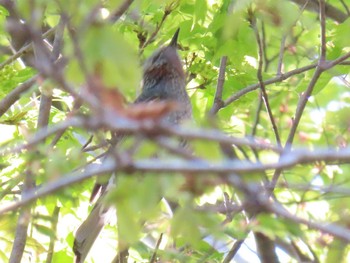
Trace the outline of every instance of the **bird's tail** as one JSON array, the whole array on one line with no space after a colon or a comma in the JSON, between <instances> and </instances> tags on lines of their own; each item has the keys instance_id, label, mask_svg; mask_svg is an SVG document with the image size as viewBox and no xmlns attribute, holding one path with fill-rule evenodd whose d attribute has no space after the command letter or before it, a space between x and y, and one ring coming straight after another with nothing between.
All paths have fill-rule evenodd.
<instances>
[{"instance_id":1,"label":"bird's tail","mask_svg":"<svg viewBox=\"0 0 350 263\"><path fill-rule=\"evenodd\" d=\"M103 187L102 194L98 199L92 210L84 222L80 225L75 234L75 238L73 246L73 250L75 254L75 263L83 263L92 246L100 233L104 226L109 223L111 218L115 215L115 208L103 202L104 197L110 188L115 187L115 175L113 174L110 179L107 185Z\"/></svg>"}]
</instances>

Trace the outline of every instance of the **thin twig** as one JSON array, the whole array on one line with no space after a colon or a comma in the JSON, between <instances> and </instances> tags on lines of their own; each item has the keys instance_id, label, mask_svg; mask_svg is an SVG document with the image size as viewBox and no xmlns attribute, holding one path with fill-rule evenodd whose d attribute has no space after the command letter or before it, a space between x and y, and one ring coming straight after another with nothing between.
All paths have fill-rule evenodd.
<instances>
[{"instance_id":1,"label":"thin twig","mask_svg":"<svg viewBox=\"0 0 350 263\"><path fill-rule=\"evenodd\" d=\"M267 51L266 35L265 24L262 20L261 27L261 32L262 37L261 41L263 52L262 52L264 57L263 58L265 62L264 72L267 72L270 62L274 59L268 59L267 53L266 49Z\"/></svg>"},{"instance_id":2,"label":"thin twig","mask_svg":"<svg viewBox=\"0 0 350 263\"><path fill-rule=\"evenodd\" d=\"M55 233L55 235L50 236L50 242L47 255L46 262L47 263L51 263L54 251L55 246L55 242L57 238L56 233L57 235L57 227L59 215L60 209L60 207L56 206L55 207L52 217L52 223L51 225L52 233Z\"/></svg>"},{"instance_id":3,"label":"thin twig","mask_svg":"<svg viewBox=\"0 0 350 263\"><path fill-rule=\"evenodd\" d=\"M0 64L0 70L2 70L5 66L10 64L18 58L20 57L31 50L32 50L33 46L32 43L30 43L24 46L17 52L5 61L4 62ZM54 27L46 31L42 36L42 38L46 38L50 36L55 32L56 28Z\"/></svg>"},{"instance_id":4,"label":"thin twig","mask_svg":"<svg viewBox=\"0 0 350 263\"><path fill-rule=\"evenodd\" d=\"M278 59L278 64L277 69L276 76L280 76L282 73L283 58L285 49L285 44L287 36L285 33L282 37L281 41L279 54Z\"/></svg>"},{"instance_id":5,"label":"thin twig","mask_svg":"<svg viewBox=\"0 0 350 263\"><path fill-rule=\"evenodd\" d=\"M84 152L85 150L92 141L94 136L92 135L90 135L90 137L88 139L81 148L81 151Z\"/></svg>"},{"instance_id":6,"label":"thin twig","mask_svg":"<svg viewBox=\"0 0 350 263\"><path fill-rule=\"evenodd\" d=\"M350 16L350 12L349 8L344 1L345 0L340 0L341 3L346 11L347 15Z\"/></svg>"},{"instance_id":7,"label":"thin twig","mask_svg":"<svg viewBox=\"0 0 350 263\"><path fill-rule=\"evenodd\" d=\"M281 40L280 50L279 53L278 58L278 63L276 76L278 76L282 74L282 69L284 52L286 49L285 45L287 37L287 33L285 34L284 34ZM299 20L307 5L309 0L307 0L301 8L297 18L294 21L290 26L288 30L289 31L293 30L292 29L296 24ZM296 38L295 42L297 42L297 39L299 38Z\"/></svg>"},{"instance_id":8,"label":"thin twig","mask_svg":"<svg viewBox=\"0 0 350 263\"><path fill-rule=\"evenodd\" d=\"M298 104L292 126L285 146L287 149L291 147L296 131L300 121L309 98L311 95L318 79L324 70L323 65L325 61L326 57L326 51L325 20L325 9L324 0L320 0L320 14L321 24L320 28L321 34L321 50L320 59L318 65L314 74L306 90L302 95Z\"/></svg>"},{"instance_id":9,"label":"thin twig","mask_svg":"<svg viewBox=\"0 0 350 263\"><path fill-rule=\"evenodd\" d=\"M242 240L237 240L233 245L229 252L226 256L223 261L223 263L227 263L231 262L234 257L240 248L243 243L244 243L245 239L240 239Z\"/></svg>"},{"instance_id":10,"label":"thin twig","mask_svg":"<svg viewBox=\"0 0 350 263\"><path fill-rule=\"evenodd\" d=\"M146 47L155 40L156 37L160 30L166 19L172 12L177 6L178 2L177 0L175 0L175 1L169 4L164 8L164 12L163 16L161 20L157 25L156 28L150 36L143 44L141 47L140 52L141 55Z\"/></svg>"},{"instance_id":11,"label":"thin twig","mask_svg":"<svg viewBox=\"0 0 350 263\"><path fill-rule=\"evenodd\" d=\"M18 86L5 96L0 102L0 117L19 99L21 95L32 87L35 83L38 77L38 75L36 75L34 76Z\"/></svg>"},{"instance_id":12,"label":"thin twig","mask_svg":"<svg viewBox=\"0 0 350 263\"><path fill-rule=\"evenodd\" d=\"M291 77L313 69L317 67L319 63L315 63L296 69L292 70L288 72L264 81L263 82L264 86L268 85L278 83L283 81ZM224 101L223 107L226 107L246 94L259 88L261 84L257 83L248 86L242 89L225 100ZM350 52L332 61L327 61L323 67L324 70L327 70L337 65L349 65L349 61L344 61L350 57Z\"/></svg>"},{"instance_id":13,"label":"thin twig","mask_svg":"<svg viewBox=\"0 0 350 263\"><path fill-rule=\"evenodd\" d=\"M277 144L280 148L281 142L277 126L270 106L268 97L263 80L262 74L263 66L263 56L264 58L263 51L263 46L258 29L257 30L256 22L251 23L255 33L255 34L258 45L259 60L259 64L257 73L257 77L259 82L260 88L262 92L262 96L265 106L267 112L274 132Z\"/></svg>"},{"instance_id":14,"label":"thin twig","mask_svg":"<svg viewBox=\"0 0 350 263\"><path fill-rule=\"evenodd\" d=\"M78 183L93 176L108 173L112 171L118 171L117 166L114 161L110 160L106 160L103 164L99 165L92 165L86 168L83 172L79 171L73 172L68 175L70 176L58 180L54 182L50 182L45 185L26 193L25 197L20 200L16 202L10 203L1 207L0 210L0 214L15 210L32 202L42 197L46 196L72 184Z\"/></svg>"},{"instance_id":15,"label":"thin twig","mask_svg":"<svg viewBox=\"0 0 350 263\"><path fill-rule=\"evenodd\" d=\"M49 120L51 110L52 102L52 91L50 86L47 90L43 89L41 94L40 101L40 106L39 110L37 127L42 129L47 127ZM65 21L63 17L61 16L55 35L54 43L51 55L52 62L56 61L60 54L62 49L64 28L65 28Z\"/></svg>"},{"instance_id":16,"label":"thin twig","mask_svg":"<svg viewBox=\"0 0 350 263\"><path fill-rule=\"evenodd\" d=\"M9 263L21 263L27 239L28 232L28 228L31 218L31 206L21 206L21 209L17 221L15 236L11 253L9 260ZM33 192L34 182L34 177L30 167L28 167L26 173L25 172L24 186L22 190L21 196L21 200L25 200L27 193Z\"/></svg>"},{"instance_id":17,"label":"thin twig","mask_svg":"<svg viewBox=\"0 0 350 263\"><path fill-rule=\"evenodd\" d=\"M260 118L260 112L262 108L262 94L261 89L259 93L258 103L257 110L256 108L255 118L252 128L251 136L254 137L256 136L256 132L258 124L259 124Z\"/></svg>"},{"instance_id":18,"label":"thin twig","mask_svg":"<svg viewBox=\"0 0 350 263\"><path fill-rule=\"evenodd\" d=\"M66 22L66 17L62 16L61 16L58 24L57 27L53 44L52 53L52 60L55 61L58 59L62 51L63 45L63 36L67 21Z\"/></svg>"},{"instance_id":19,"label":"thin twig","mask_svg":"<svg viewBox=\"0 0 350 263\"><path fill-rule=\"evenodd\" d=\"M53 126L48 128L40 129L29 139L27 143L19 145L11 149L1 148L0 149L0 154L19 153L23 150L33 147L41 142L51 135L56 134L56 133L66 129L69 127L73 126L77 127L81 127L80 119L72 118L65 121L59 123Z\"/></svg>"},{"instance_id":20,"label":"thin twig","mask_svg":"<svg viewBox=\"0 0 350 263\"><path fill-rule=\"evenodd\" d=\"M187 149L184 147L178 147L178 142L177 145L175 144L163 137L159 137L161 138L157 138L155 141L160 147L168 150L169 152L186 159L195 159L195 157L192 152Z\"/></svg>"},{"instance_id":21,"label":"thin twig","mask_svg":"<svg viewBox=\"0 0 350 263\"><path fill-rule=\"evenodd\" d=\"M118 9L111 13L111 14L108 19L109 19L110 22L113 23L117 22L123 14L127 11L130 6L134 1L135 0L125 0L118 8Z\"/></svg>"},{"instance_id":22,"label":"thin twig","mask_svg":"<svg viewBox=\"0 0 350 263\"><path fill-rule=\"evenodd\" d=\"M277 83L285 80L293 76L315 68L317 67L317 63L316 63L296 69L290 71L279 76L274 77L270 79L263 81L264 86ZM260 87L260 83L255 83L257 84L250 85L242 89L225 100L224 99L224 103L223 107L225 107L237 100L244 95L259 88Z\"/></svg>"},{"instance_id":23,"label":"thin twig","mask_svg":"<svg viewBox=\"0 0 350 263\"><path fill-rule=\"evenodd\" d=\"M52 102L52 96L51 91L43 91L41 95L40 102L39 112L38 119L38 128L43 128L47 127L49 120Z\"/></svg>"},{"instance_id":24,"label":"thin twig","mask_svg":"<svg viewBox=\"0 0 350 263\"><path fill-rule=\"evenodd\" d=\"M321 49L319 63L322 64L325 62L326 58L326 19L325 8L325 4L324 0L319 0L319 10L320 24L321 42Z\"/></svg>"},{"instance_id":25,"label":"thin twig","mask_svg":"<svg viewBox=\"0 0 350 263\"><path fill-rule=\"evenodd\" d=\"M17 263L21 262L23 256L24 248L26 243L28 227L30 215L30 208L23 208L20 213L17 221L21 221L21 224L17 224L15 235L15 240L14 238L11 254L9 259L9 263Z\"/></svg>"},{"instance_id":26,"label":"thin twig","mask_svg":"<svg viewBox=\"0 0 350 263\"><path fill-rule=\"evenodd\" d=\"M90 152L95 151L102 148L107 146L111 144L107 141L104 141L96 145L89 146L85 148L82 147L82 151L85 152Z\"/></svg>"},{"instance_id":27,"label":"thin twig","mask_svg":"<svg viewBox=\"0 0 350 263\"><path fill-rule=\"evenodd\" d=\"M154 263L156 262L157 252L159 248L161 241L162 241L163 233L161 233L159 239L157 241L156 246L152 255L151 260L150 258L150 263Z\"/></svg>"},{"instance_id":28,"label":"thin twig","mask_svg":"<svg viewBox=\"0 0 350 263\"><path fill-rule=\"evenodd\" d=\"M214 102L210 111L209 112L210 115L215 115L215 114L223 105L222 95L224 82L225 82L225 75L227 59L227 56L224 56L221 58L219 72L217 83L216 91L214 99Z\"/></svg>"},{"instance_id":29,"label":"thin twig","mask_svg":"<svg viewBox=\"0 0 350 263\"><path fill-rule=\"evenodd\" d=\"M334 224L328 222L326 223L319 223L296 216L288 212L285 208L278 204L273 204L269 203L268 208L271 212L277 215L292 221L293 222L299 224L303 224L309 227L309 228L317 230L326 233L339 238L347 242L350 242L350 230L345 227L344 227Z\"/></svg>"},{"instance_id":30,"label":"thin twig","mask_svg":"<svg viewBox=\"0 0 350 263\"><path fill-rule=\"evenodd\" d=\"M350 58L350 52L349 52L340 57L332 61L328 61L324 64L326 65L321 65L323 66L323 70L327 70L337 65L341 65L343 62L345 65L349 65L348 63L344 63L349 61L344 61L349 58Z\"/></svg>"}]
</instances>

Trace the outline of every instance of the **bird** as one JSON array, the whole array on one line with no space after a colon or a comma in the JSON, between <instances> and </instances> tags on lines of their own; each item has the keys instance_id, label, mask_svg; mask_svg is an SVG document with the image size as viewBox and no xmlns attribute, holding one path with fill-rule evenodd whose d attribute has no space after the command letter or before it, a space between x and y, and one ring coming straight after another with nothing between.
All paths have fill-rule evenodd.
<instances>
[{"instance_id":1,"label":"bird","mask_svg":"<svg viewBox=\"0 0 350 263\"><path fill-rule=\"evenodd\" d=\"M159 48L144 62L141 94L135 99L134 104L145 103L155 101L174 102L178 104L175 110L170 112L162 118L162 122L172 125L180 125L183 121L192 119L192 107L189 96L186 90L186 75L184 71L181 59L178 53L178 38L180 29L177 29L169 44ZM100 196L96 202L92 210L84 222L80 225L75 234L75 238L73 246L73 250L75 254L75 263L83 263L97 237L103 228L108 222L110 215L113 211L113 208L105 205L102 200L108 191L115 183L115 176L111 176L108 184L96 184L93 191L92 195L96 195L97 192L100 192Z\"/></svg>"}]
</instances>

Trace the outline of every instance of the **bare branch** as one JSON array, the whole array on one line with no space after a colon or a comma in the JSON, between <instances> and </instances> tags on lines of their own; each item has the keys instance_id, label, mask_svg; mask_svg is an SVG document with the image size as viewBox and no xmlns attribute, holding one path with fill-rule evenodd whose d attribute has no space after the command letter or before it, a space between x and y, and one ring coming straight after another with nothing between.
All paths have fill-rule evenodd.
<instances>
[{"instance_id":1,"label":"bare branch","mask_svg":"<svg viewBox=\"0 0 350 263\"><path fill-rule=\"evenodd\" d=\"M38 75L35 75L35 76L29 79L14 89L8 94L0 101L0 117L19 99L21 95L32 87L36 81L38 77Z\"/></svg>"},{"instance_id":2,"label":"bare branch","mask_svg":"<svg viewBox=\"0 0 350 263\"><path fill-rule=\"evenodd\" d=\"M43 128L47 127L49 121L50 113L52 102L52 94L50 94L49 95L50 91L43 91L48 94L45 94L43 92L41 95L40 101L40 105L38 119L38 128Z\"/></svg>"},{"instance_id":3,"label":"bare branch","mask_svg":"<svg viewBox=\"0 0 350 263\"><path fill-rule=\"evenodd\" d=\"M349 8L344 1L345 0L340 0L341 3L346 11L347 15L350 16L350 12Z\"/></svg>"},{"instance_id":4,"label":"bare branch","mask_svg":"<svg viewBox=\"0 0 350 263\"><path fill-rule=\"evenodd\" d=\"M66 129L71 126L75 126L79 127L80 121L79 119L69 119L56 125L50 128L45 129L47 128L41 129L35 133L31 139L29 139L27 143L17 146L12 149L0 148L0 154L17 153L21 152L23 150L28 149L36 145L44 140L49 136L55 134L60 131Z\"/></svg>"},{"instance_id":5,"label":"bare branch","mask_svg":"<svg viewBox=\"0 0 350 263\"><path fill-rule=\"evenodd\" d=\"M252 136L253 138L256 134L256 130L260 120L260 112L262 108L262 94L261 89L259 93L258 104L256 110L254 123L252 127L251 137Z\"/></svg>"},{"instance_id":6,"label":"bare branch","mask_svg":"<svg viewBox=\"0 0 350 263\"><path fill-rule=\"evenodd\" d=\"M280 46L280 50L279 54L278 63L277 69L276 76L280 76L282 73L283 58L285 49L285 44L287 35L285 33L282 37Z\"/></svg>"},{"instance_id":7,"label":"bare branch","mask_svg":"<svg viewBox=\"0 0 350 263\"><path fill-rule=\"evenodd\" d=\"M327 222L328 223L319 223L309 220L298 217L288 212L285 208L278 204L271 204L271 202L268 206L268 209L273 213L287 219L299 224L303 224L309 227L309 228L324 232L336 237L337 237L347 242L350 242L350 230L344 227L331 223Z\"/></svg>"},{"instance_id":8,"label":"bare branch","mask_svg":"<svg viewBox=\"0 0 350 263\"><path fill-rule=\"evenodd\" d=\"M17 52L12 56L2 63L0 65L0 70L2 70L5 66L10 64L18 58L30 51L31 51L33 47L32 43L29 43L23 47ZM46 38L52 35L55 31L55 26L47 31L41 36L44 38Z\"/></svg>"},{"instance_id":9,"label":"bare branch","mask_svg":"<svg viewBox=\"0 0 350 263\"><path fill-rule=\"evenodd\" d=\"M315 63L301 68L295 69L293 70L270 79L263 81L264 86L280 82L289 78L293 76L315 68L317 67L317 63ZM239 91L225 100L224 103L223 107L225 107L237 100L244 95L259 88L261 84L258 83L251 85L244 88Z\"/></svg>"},{"instance_id":10,"label":"bare branch","mask_svg":"<svg viewBox=\"0 0 350 263\"><path fill-rule=\"evenodd\" d=\"M57 235L52 235L50 238L50 242L47 256L46 261L46 263L51 263L52 261L52 257L54 252L55 242L57 237L55 236ZM60 207L56 206L55 207L52 217L52 221L51 228L53 233L57 233L57 227L59 215L60 209Z\"/></svg>"},{"instance_id":11,"label":"bare branch","mask_svg":"<svg viewBox=\"0 0 350 263\"><path fill-rule=\"evenodd\" d=\"M57 133L70 127L78 127L90 129L103 128L107 128L114 131L118 131L122 133L143 133L148 134L161 135L178 136L184 139L192 140L193 139L201 139L230 145L243 146L247 146L256 149L260 149L271 150L277 152L281 152L280 148L270 144L265 143L262 139L260 143L258 139L242 138L238 138L226 135L220 131L213 129L201 129L195 128L187 129L183 127L177 127L170 125L164 125L156 122L151 125L148 121L143 122L121 118L114 114L111 117L108 113L97 118L90 118L72 117L53 126L48 128L47 130L40 130L34 134L32 138L25 144L20 145L10 149L8 147L4 148L0 148L0 154L18 153L39 143L49 136Z\"/></svg>"},{"instance_id":12,"label":"bare branch","mask_svg":"<svg viewBox=\"0 0 350 263\"><path fill-rule=\"evenodd\" d=\"M319 9L320 16L321 46L320 56L318 64L311 80L305 92L301 95L296 111L292 126L285 145L285 148L287 151L291 149L292 145L296 132L298 126L302 117L305 108L309 98L310 97L317 82L322 73L329 64L325 62L326 56L326 47L325 24L325 11L324 0L320 0L320 11ZM271 183L271 191L272 191L278 180L282 171L283 170L277 169L274 174Z\"/></svg>"},{"instance_id":13,"label":"bare branch","mask_svg":"<svg viewBox=\"0 0 350 263\"><path fill-rule=\"evenodd\" d=\"M103 164L99 165L91 165L83 171L78 171L70 173L67 177L63 176L61 179L54 182L50 182L44 186L36 189L31 190L31 192L27 192L24 198L16 202L11 203L0 208L0 214L15 210L32 202L41 197L43 197L55 192L67 186L80 182L93 176L111 172L117 170L117 166L113 160L106 160Z\"/></svg>"},{"instance_id":14,"label":"bare branch","mask_svg":"<svg viewBox=\"0 0 350 263\"><path fill-rule=\"evenodd\" d=\"M259 63L257 74L257 76L262 94L262 96L265 106L267 112L274 132L276 140L278 146L281 146L281 142L277 126L270 106L268 97L263 80L262 74L264 53L262 41L260 37L260 35L256 25L255 18L254 16L253 18L252 27L253 27L258 45Z\"/></svg>"},{"instance_id":15,"label":"bare branch","mask_svg":"<svg viewBox=\"0 0 350 263\"><path fill-rule=\"evenodd\" d=\"M222 95L224 82L225 82L225 75L227 59L227 56L223 56L221 59L220 63L219 74L217 82L216 92L214 100L214 102L210 111L209 112L210 115L215 115L218 111L223 105Z\"/></svg>"},{"instance_id":16,"label":"bare branch","mask_svg":"<svg viewBox=\"0 0 350 263\"><path fill-rule=\"evenodd\" d=\"M15 236L11 253L9 260L9 263L19 263L21 262L27 238L28 226L31 219L31 207L22 206L20 212L17 222ZM29 167L25 176L24 185L21 196L21 200L24 200L26 198L27 194L31 192L34 186L33 174Z\"/></svg>"},{"instance_id":17,"label":"bare branch","mask_svg":"<svg viewBox=\"0 0 350 263\"><path fill-rule=\"evenodd\" d=\"M263 81L264 86L268 85L278 83L283 81L291 77L313 69L317 67L319 63L315 63L296 69L292 70L288 72L267 80ZM261 84L257 83L248 86L242 89L225 100L224 101L223 107L226 107L246 94L259 88ZM332 61L328 61L323 66L323 70L327 70L337 65L342 65L340 64L348 65L349 63L350 62L344 60L347 60L350 56L350 52Z\"/></svg>"},{"instance_id":18,"label":"bare branch","mask_svg":"<svg viewBox=\"0 0 350 263\"><path fill-rule=\"evenodd\" d=\"M161 21L157 24L156 28L146 41L145 41L141 47L140 52L141 55L145 48L146 47L155 40L156 37L164 23L166 19L173 11L176 7L178 3L178 1L176 0L175 1L170 3L165 6L164 11L163 17L162 17Z\"/></svg>"},{"instance_id":19,"label":"bare branch","mask_svg":"<svg viewBox=\"0 0 350 263\"><path fill-rule=\"evenodd\" d=\"M135 0L125 0L118 8L118 9L113 12L109 17L110 22L113 23L117 22L123 14L127 11L130 6L134 1Z\"/></svg>"},{"instance_id":20,"label":"bare branch","mask_svg":"<svg viewBox=\"0 0 350 263\"><path fill-rule=\"evenodd\" d=\"M248 176L252 173L261 172L268 170L285 169L290 168L296 165L318 162L322 162L331 163L336 161L345 162L350 162L350 148L346 148L339 151L325 150L318 150L313 152L305 150L294 151L285 153L278 162L265 164L246 162L235 160L227 160L221 163L214 163L210 160L172 160L168 158L165 160L145 159L121 165L116 163L114 159L107 159L101 164L91 164L81 170L70 173L62 176L58 180L50 182L39 188L28 191L22 200L0 207L0 215L19 208L32 202L39 198L46 196L68 186L82 181L95 176L118 171L135 172L152 172L152 174L165 173L190 173L204 176L210 174L225 175L233 173L243 176Z\"/></svg>"},{"instance_id":21,"label":"bare branch","mask_svg":"<svg viewBox=\"0 0 350 263\"><path fill-rule=\"evenodd\" d=\"M337 65L344 64L346 65L348 61L344 61L347 60L349 57L350 59L350 52L347 53L340 57L332 61L326 61L328 62L324 64L326 65L322 65L324 70L327 70Z\"/></svg>"},{"instance_id":22,"label":"bare branch","mask_svg":"<svg viewBox=\"0 0 350 263\"><path fill-rule=\"evenodd\" d=\"M242 244L243 244L245 240L244 239L242 240L237 240L233 245L229 252L226 256L223 261L223 263L230 263L240 248Z\"/></svg>"},{"instance_id":23,"label":"bare branch","mask_svg":"<svg viewBox=\"0 0 350 263\"><path fill-rule=\"evenodd\" d=\"M296 111L292 126L285 146L289 150L293 142L296 131L302 116L307 103L309 98L311 95L316 83L320 76L322 72L322 71L318 66L308 86L306 91L301 95Z\"/></svg>"},{"instance_id":24,"label":"bare branch","mask_svg":"<svg viewBox=\"0 0 350 263\"><path fill-rule=\"evenodd\" d=\"M151 260L150 258L150 263L155 263L156 261L157 252L159 248L161 241L162 241L163 233L161 233L157 241L156 246L152 255Z\"/></svg>"},{"instance_id":25,"label":"bare branch","mask_svg":"<svg viewBox=\"0 0 350 263\"><path fill-rule=\"evenodd\" d=\"M340 10L328 3L326 3L325 7L326 12L325 13L326 16L340 23L344 22L348 17L348 15L344 13ZM319 12L319 1L317 0L290 0L301 6L306 5L306 9L316 12Z\"/></svg>"},{"instance_id":26,"label":"bare branch","mask_svg":"<svg viewBox=\"0 0 350 263\"><path fill-rule=\"evenodd\" d=\"M323 64L326 59L326 19L325 8L325 4L324 0L319 0L319 11L320 23L321 29L320 27L321 37L321 49L319 63L322 64Z\"/></svg>"}]
</instances>

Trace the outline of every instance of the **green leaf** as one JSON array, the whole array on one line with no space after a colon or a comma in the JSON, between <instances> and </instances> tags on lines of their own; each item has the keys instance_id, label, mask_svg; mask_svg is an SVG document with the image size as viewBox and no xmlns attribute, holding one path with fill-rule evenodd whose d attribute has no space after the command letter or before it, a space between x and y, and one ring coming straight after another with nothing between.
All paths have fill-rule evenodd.
<instances>
[{"instance_id":1,"label":"green leaf","mask_svg":"<svg viewBox=\"0 0 350 263\"><path fill-rule=\"evenodd\" d=\"M336 26L335 29L334 34L330 40L334 42L334 46L343 48L350 47L350 41L348 37L347 36L350 25L350 19L348 19L344 22Z\"/></svg>"},{"instance_id":2,"label":"green leaf","mask_svg":"<svg viewBox=\"0 0 350 263\"><path fill-rule=\"evenodd\" d=\"M172 236L177 237L179 237L184 240L185 243L189 243L193 245L198 243L201 238L198 221L198 214L193 211L190 207L186 206L185 207L181 207L177 209L173 219L172 222L172 226L171 230Z\"/></svg>"},{"instance_id":3,"label":"green leaf","mask_svg":"<svg viewBox=\"0 0 350 263\"><path fill-rule=\"evenodd\" d=\"M123 37L114 27L105 25L91 27L84 35L81 42L81 47L84 55L83 59L86 64L90 74L94 74L97 72L101 75L105 85L111 88L116 88L128 95L134 93L139 85L141 77L141 72L139 64L139 60L137 56L136 51ZM70 78L76 82L80 82L83 81L83 75L81 72L80 65L76 60L67 68L67 73ZM66 50L69 52L73 52L73 47L70 47L71 50Z\"/></svg>"}]
</instances>

